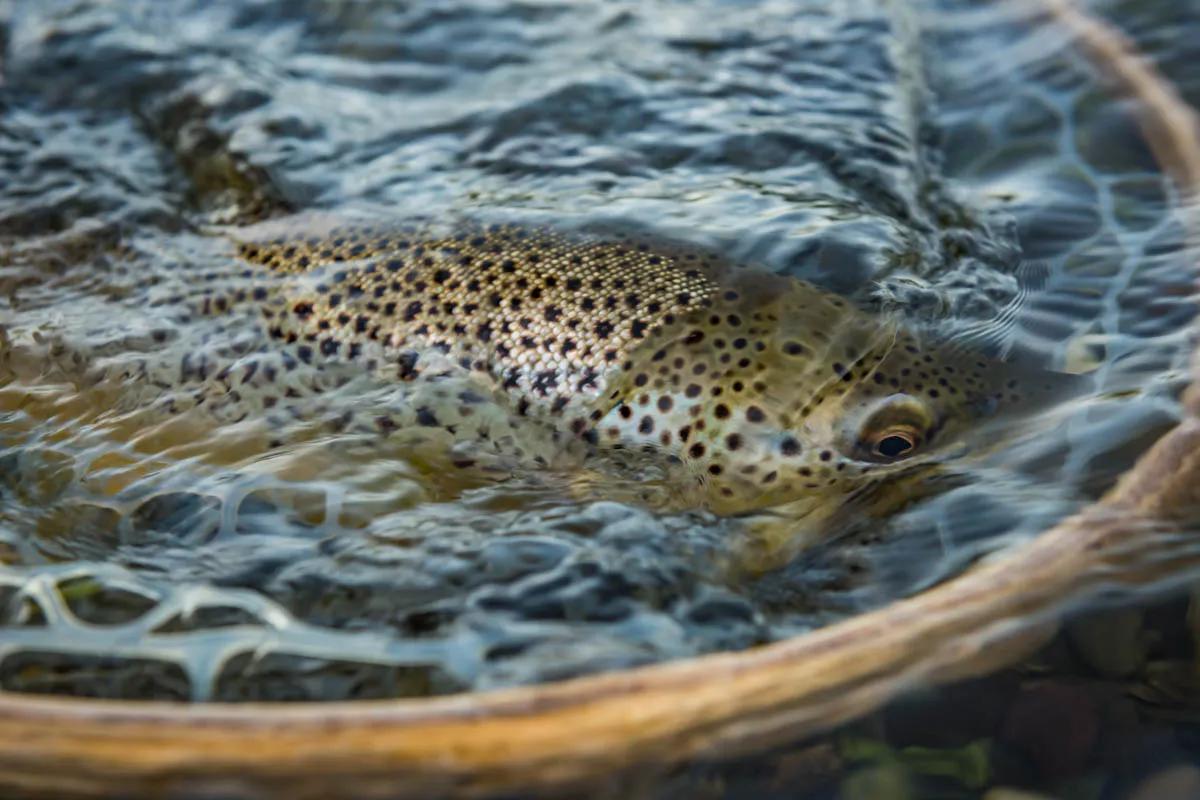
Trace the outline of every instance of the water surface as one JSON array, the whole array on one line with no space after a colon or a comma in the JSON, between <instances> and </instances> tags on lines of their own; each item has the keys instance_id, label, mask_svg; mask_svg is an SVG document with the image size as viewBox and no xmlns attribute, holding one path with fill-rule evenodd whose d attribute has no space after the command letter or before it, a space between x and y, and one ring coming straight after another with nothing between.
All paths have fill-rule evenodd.
<instances>
[{"instance_id":1,"label":"water surface","mask_svg":"<svg viewBox=\"0 0 1200 800\"><path fill-rule=\"evenodd\" d=\"M763 643L803 632L920 590L1042 529L1101 494L1141 450L1176 421L1195 297L1180 201L1120 101L1049 20L1019 9L966 2L571 2L389 3L385 2L27 2L0 4L6 31L0 105L0 537L0 686L15 691L205 700L322 699L417 696L542 681ZM1023 306L1017 342L1046 368L1088 373L1087 392L1023 420L941 492L885 520L854 526L761 576L727 569L732 522L701 513L664 515L618 499L585 503L526 479L451 491L381 449L335 438L250 454L237 421L203 434L148 425L142 412L158 395L134 377L115 394L80 389L89 369L187 353L222 323L180 323L179 307L232 269L227 233L236 226L299 212L408 219L513 213L564 225L588 222L681 239L741 262L808 279L870 310L950 325L990 319L1017 294L1022 265L1042 264L1046 278ZM1172 32L1199 24L1167 4L1126 2L1098 8L1124 25L1194 101L1200 94L1195 48Z\"/></svg>"}]
</instances>

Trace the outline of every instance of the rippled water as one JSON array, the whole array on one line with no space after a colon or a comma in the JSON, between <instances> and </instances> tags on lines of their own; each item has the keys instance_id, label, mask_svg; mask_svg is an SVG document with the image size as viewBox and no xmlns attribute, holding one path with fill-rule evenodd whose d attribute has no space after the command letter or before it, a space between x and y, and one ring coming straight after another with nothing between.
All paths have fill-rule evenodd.
<instances>
[{"instance_id":1,"label":"rippled water","mask_svg":"<svg viewBox=\"0 0 1200 800\"><path fill-rule=\"evenodd\" d=\"M325 699L410 696L539 681L761 643L810 629L929 586L984 554L1036 533L1103 491L1176 418L1195 296L1177 194L1142 142L1129 113L1052 24L1016 10L972 3L650 2L345 3L336 0L45 2L0 3L6 25L0 105L0 423L0 685L9 690L184 699ZM860 525L762 575L728 569L733 523L700 513L666 515L614 498L584 504L528 475L478 487L447 486L378 446L337 435L259 452L240 421L195 430L146 417L160 390L132 379L117 388L88 386L89 370L157 358L168 362L237 327L220 320L180 321L180 307L232 271L228 234L238 225L303 211L402 219L515 213L564 225L593 222L685 240L736 260L809 279L874 311L898 310L916 321L989 319L1016 294L1021 264L1042 263L1048 277L1023 306L1017 342L1051 368L1090 374L1088 391L977 447L958 480L886 521ZM1105 5L1194 100L1200 99L1195 46L1168 33L1200 22L1162 3Z\"/></svg>"}]
</instances>

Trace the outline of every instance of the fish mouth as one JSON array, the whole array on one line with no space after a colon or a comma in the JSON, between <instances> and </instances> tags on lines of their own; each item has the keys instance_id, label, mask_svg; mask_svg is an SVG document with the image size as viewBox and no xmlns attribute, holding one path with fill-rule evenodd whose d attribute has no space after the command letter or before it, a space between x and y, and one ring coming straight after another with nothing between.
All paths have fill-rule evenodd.
<instances>
[{"instance_id":1,"label":"fish mouth","mask_svg":"<svg viewBox=\"0 0 1200 800\"><path fill-rule=\"evenodd\" d=\"M825 495L810 495L776 505L729 515L741 530L742 540L735 548L735 560L746 574L759 574L779 568L814 546L830 544L853 537L873 520L883 520L907 508L954 486L964 475L961 471L949 468L939 459L928 458L919 463L906 464L900 469L894 469L835 498Z\"/></svg>"},{"instance_id":2,"label":"fish mouth","mask_svg":"<svg viewBox=\"0 0 1200 800\"><path fill-rule=\"evenodd\" d=\"M862 523L864 516L881 521L895 515L909 507L956 487L970 482L971 471L954 465L954 459L945 457L929 457L918 463L906 464L864 484L848 494L844 503L829 517L829 529L832 536L843 530L850 531Z\"/></svg>"}]
</instances>

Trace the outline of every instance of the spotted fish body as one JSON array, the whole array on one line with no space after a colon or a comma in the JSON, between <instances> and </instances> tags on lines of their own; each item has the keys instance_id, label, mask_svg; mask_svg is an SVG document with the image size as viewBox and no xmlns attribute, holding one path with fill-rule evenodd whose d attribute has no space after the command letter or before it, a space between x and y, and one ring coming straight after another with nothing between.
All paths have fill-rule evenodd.
<instances>
[{"instance_id":1,"label":"spotted fish body","mask_svg":"<svg viewBox=\"0 0 1200 800\"><path fill-rule=\"evenodd\" d=\"M242 237L239 256L266 269L272 282L251 293L272 336L289 344L299 359L363 369L395 380L417 382L456 371L508 401L515 417L545 420L554 430L554 441L582 444L592 453L648 452L664 456L683 485L676 503L736 516L768 508L786 518L824 519L840 498L860 494L890 474L911 470L967 426L1020 399L1027 388L999 364L901 325L897 320L873 317L802 281L730 265L703 252L624 237L592 236L502 225L465 229L451 236L363 227L342 227L301 236ZM870 425L911 428L919 450L901 462L871 450ZM481 435L456 412L447 427L459 439ZM428 422L445 423L445 407L416 409Z\"/></svg>"}]
</instances>

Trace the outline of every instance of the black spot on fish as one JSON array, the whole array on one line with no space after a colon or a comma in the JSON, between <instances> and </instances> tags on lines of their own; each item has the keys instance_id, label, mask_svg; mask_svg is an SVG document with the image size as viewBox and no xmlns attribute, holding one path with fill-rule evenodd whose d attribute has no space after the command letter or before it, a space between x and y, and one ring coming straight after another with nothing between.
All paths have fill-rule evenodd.
<instances>
[{"instance_id":1,"label":"black spot on fish","mask_svg":"<svg viewBox=\"0 0 1200 800\"><path fill-rule=\"evenodd\" d=\"M405 351L397 356L397 373L399 378L403 380L410 380L416 377L418 373L416 369L416 365L419 359L419 355L414 351Z\"/></svg>"}]
</instances>

